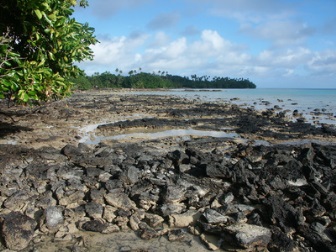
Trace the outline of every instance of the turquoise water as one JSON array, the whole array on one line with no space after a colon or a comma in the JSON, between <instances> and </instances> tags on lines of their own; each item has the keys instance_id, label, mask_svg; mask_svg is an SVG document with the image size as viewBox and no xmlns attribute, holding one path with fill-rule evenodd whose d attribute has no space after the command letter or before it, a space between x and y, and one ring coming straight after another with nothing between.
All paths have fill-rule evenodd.
<instances>
[{"instance_id":1,"label":"turquoise water","mask_svg":"<svg viewBox=\"0 0 336 252\"><path fill-rule=\"evenodd\" d=\"M191 99L200 99L206 101L226 101L247 107L253 107L258 110L264 110L271 109L275 106L283 110L289 110L291 111L286 113L291 117L293 111L296 110L309 122L317 124L325 123L332 124L336 124L336 89L284 89L259 88L255 89L225 89L205 91L196 90L190 91L182 89L174 89L166 91L154 91L134 92L138 94L175 95ZM296 116L290 120L296 120Z\"/></svg>"}]
</instances>

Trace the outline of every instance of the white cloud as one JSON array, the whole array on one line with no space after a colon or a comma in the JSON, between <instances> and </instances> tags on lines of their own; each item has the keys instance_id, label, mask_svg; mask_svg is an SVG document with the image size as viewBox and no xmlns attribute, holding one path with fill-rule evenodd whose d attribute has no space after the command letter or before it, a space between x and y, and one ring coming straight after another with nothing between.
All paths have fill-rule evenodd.
<instances>
[{"instance_id":1,"label":"white cloud","mask_svg":"<svg viewBox=\"0 0 336 252\"><path fill-rule=\"evenodd\" d=\"M323 52L317 52L302 46L273 50L267 49L262 51L256 55L251 54L246 47L232 42L226 39L215 30L203 30L199 35L196 40L189 41L186 37L181 37L174 39L169 38L165 33L160 32L153 35L143 34L138 34L134 36L125 37L125 36L102 40L100 44L95 45L93 48L95 55L94 61L89 63L81 63L80 66L84 68L89 75L95 72L112 71L116 68L120 68L125 73L133 69L138 69L140 66L145 72L159 71L167 71L172 74L185 75L189 76L192 74L202 75L238 77L244 77L252 80L267 81L276 77L276 81L281 80L285 82L297 78L307 78L311 73L315 75L323 74L335 76L336 70L336 51L327 50Z\"/></svg>"},{"instance_id":2,"label":"white cloud","mask_svg":"<svg viewBox=\"0 0 336 252\"><path fill-rule=\"evenodd\" d=\"M314 33L314 30L306 24L292 21L270 21L272 22L263 23L255 26L249 25L245 25L241 27L241 31L252 35L260 39L265 39L270 41L276 46L290 46L294 45L301 44L311 35Z\"/></svg>"},{"instance_id":3,"label":"white cloud","mask_svg":"<svg viewBox=\"0 0 336 252\"><path fill-rule=\"evenodd\" d=\"M229 19L235 21L240 28L239 32L244 35L260 41L266 41L272 46L276 47L283 46L281 47L304 45L307 39L317 31L308 23L303 21L300 18L299 6L303 3L295 2L289 2L274 0L237 0L233 1L229 0L211 0L207 1L207 5L204 5L204 1L200 0L188 0L191 2L206 6L207 9L211 16L215 16L224 20Z\"/></svg>"},{"instance_id":4,"label":"white cloud","mask_svg":"<svg viewBox=\"0 0 336 252\"><path fill-rule=\"evenodd\" d=\"M154 39L151 42L150 46L155 48L158 47L164 46L169 43L170 39L168 35L165 33L161 31L159 32L158 32L154 35Z\"/></svg>"},{"instance_id":5,"label":"white cloud","mask_svg":"<svg viewBox=\"0 0 336 252\"><path fill-rule=\"evenodd\" d=\"M265 50L261 52L257 58L258 63L262 65L269 65L277 67L295 67L306 62L312 57L312 53L309 49L301 47L300 47L293 49L289 49L277 51L272 50Z\"/></svg>"},{"instance_id":6,"label":"white cloud","mask_svg":"<svg viewBox=\"0 0 336 252\"><path fill-rule=\"evenodd\" d=\"M318 75L323 74L336 77L336 51L328 50L327 51L319 52L314 53L314 55L309 61L307 65L308 69L312 71L313 73L318 74Z\"/></svg>"}]
</instances>

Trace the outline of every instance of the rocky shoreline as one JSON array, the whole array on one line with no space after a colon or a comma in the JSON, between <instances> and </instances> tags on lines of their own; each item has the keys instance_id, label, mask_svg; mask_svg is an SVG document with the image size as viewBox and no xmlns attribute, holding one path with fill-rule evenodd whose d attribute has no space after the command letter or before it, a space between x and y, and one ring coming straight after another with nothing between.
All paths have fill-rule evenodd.
<instances>
[{"instance_id":1,"label":"rocky shoreline","mask_svg":"<svg viewBox=\"0 0 336 252\"><path fill-rule=\"evenodd\" d=\"M0 192L1 250L42 251L202 251L206 250L235 251L336 251L336 130L332 125L313 126L300 120L293 122L287 119L284 111L272 110L261 112L224 102L206 102L175 97L147 95L135 95L123 92L96 92L75 93L68 99L31 108L1 108L0 136ZM142 135L135 137L136 132L151 134L172 129L191 129L204 132L219 131L224 136L170 136L148 139ZM124 134L125 138L110 137Z\"/></svg>"}]
</instances>

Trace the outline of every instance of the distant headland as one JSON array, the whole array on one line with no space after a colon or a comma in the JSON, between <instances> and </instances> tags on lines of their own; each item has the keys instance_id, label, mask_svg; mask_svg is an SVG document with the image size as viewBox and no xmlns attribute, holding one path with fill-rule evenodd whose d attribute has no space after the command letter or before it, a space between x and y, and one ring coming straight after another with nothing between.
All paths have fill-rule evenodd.
<instances>
[{"instance_id":1,"label":"distant headland","mask_svg":"<svg viewBox=\"0 0 336 252\"><path fill-rule=\"evenodd\" d=\"M212 77L206 75L204 76L191 75L190 77L186 76L171 75L164 71L149 73L133 70L128 72L128 76L122 75L122 71L116 68L116 74L107 71L102 73L95 73L91 76L85 75L72 80L75 84L75 88L80 89L105 88L142 88L146 89L163 88L171 88L202 89L207 88L230 89L237 88L252 89L256 88L256 85L248 79L242 78L238 78L220 77L216 76Z\"/></svg>"}]
</instances>

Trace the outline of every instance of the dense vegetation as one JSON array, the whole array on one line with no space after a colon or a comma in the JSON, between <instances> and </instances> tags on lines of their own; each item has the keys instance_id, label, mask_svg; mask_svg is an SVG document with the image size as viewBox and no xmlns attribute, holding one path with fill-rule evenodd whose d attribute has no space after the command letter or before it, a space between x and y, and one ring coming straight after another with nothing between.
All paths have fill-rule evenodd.
<instances>
[{"instance_id":1,"label":"dense vegetation","mask_svg":"<svg viewBox=\"0 0 336 252\"><path fill-rule=\"evenodd\" d=\"M93 35L94 29L85 24L79 23L71 16L74 10L74 6L79 3L82 7L87 6L87 0L0 0L0 99L6 99L15 103L27 103L37 100L48 100L52 98L60 98L70 93L73 84L69 77L78 77L83 72L73 63L93 58L93 53L89 46L98 42Z\"/></svg>"},{"instance_id":2,"label":"dense vegetation","mask_svg":"<svg viewBox=\"0 0 336 252\"><path fill-rule=\"evenodd\" d=\"M149 88L147 89L156 88L256 88L256 85L248 79L239 78L239 79L224 77L215 77L211 78L208 76L204 76L198 77L196 74L189 77L183 76L171 75L164 71L156 73L147 73L133 70L128 73L128 76L123 76L120 70L116 68L116 75L109 72L100 73L96 73L91 76L84 76L72 80L76 83L76 88L80 89L103 88Z\"/></svg>"}]
</instances>

